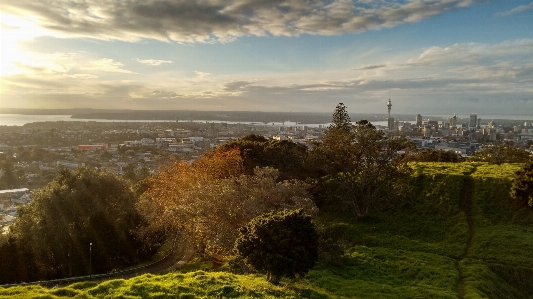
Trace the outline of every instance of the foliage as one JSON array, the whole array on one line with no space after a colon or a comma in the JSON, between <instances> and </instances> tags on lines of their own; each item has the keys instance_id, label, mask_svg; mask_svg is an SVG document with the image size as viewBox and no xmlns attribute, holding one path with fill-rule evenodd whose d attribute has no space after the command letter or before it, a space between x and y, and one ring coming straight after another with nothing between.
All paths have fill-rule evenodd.
<instances>
[{"instance_id":1,"label":"foliage","mask_svg":"<svg viewBox=\"0 0 533 299\"><path fill-rule=\"evenodd\" d=\"M343 103L339 103L336 107L333 114L333 118L330 126L329 129L340 129L348 132L351 128L351 123L349 115L346 107Z\"/></svg>"},{"instance_id":2,"label":"foliage","mask_svg":"<svg viewBox=\"0 0 533 299\"><path fill-rule=\"evenodd\" d=\"M161 275L146 275L126 280L113 280L101 283L83 282L50 290L38 286L7 288L0 288L0 298L118 298L381 298L487 298L498 299L531 298L533 281L533 256L530 249L533 245L533 218L522 217L526 211L508 199L514 173L524 166L517 164L492 165L487 163L464 163L411 163L414 188L408 201L403 202L394 209L379 210L365 218L355 220L351 213L340 209L336 203L325 205L314 219L331 236L345 245L346 249L341 264L317 263L305 278L278 286L267 283L261 275L235 275L222 272L197 272ZM466 178L473 179L471 203L467 214L473 219L473 240L465 258L461 259L465 251L470 232L462 205L463 184ZM459 280L464 281L464 293L459 295Z\"/></svg>"},{"instance_id":3,"label":"foliage","mask_svg":"<svg viewBox=\"0 0 533 299\"><path fill-rule=\"evenodd\" d=\"M355 216L359 218L367 216L371 208L378 206L400 196L407 186L405 182L410 170L405 161L398 159L398 152L409 145L404 138L388 138L383 132L376 129L372 124L365 120L360 120L348 131L341 127L330 127L324 136L321 143L317 143L310 154L311 164L316 166L315 172L320 176L328 176L333 183L333 189L325 185L316 189L325 191L330 194L329 197L335 197L352 210Z\"/></svg>"},{"instance_id":4,"label":"foliage","mask_svg":"<svg viewBox=\"0 0 533 299\"><path fill-rule=\"evenodd\" d=\"M525 202L531 207L533 207L533 160L531 160L520 170L515 173L514 181L511 190L511 197L515 199L520 201Z\"/></svg>"},{"instance_id":5,"label":"foliage","mask_svg":"<svg viewBox=\"0 0 533 299\"><path fill-rule=\"evenodd\" d=\"M272 167L278 169L280 173L279 180L296 179L305 179L305 161L307 154L307 149L304 145L285 140L281 140L267 139L259 135L251 134L237 140L229 142L216 148L214 152L220 151L224 152L235 148L239 149L242 160L245 173L251 175L256 167Z\"/></svg>"},{"instance_id":6,"label":"foliage","mask_svg":"<svg viewBox=\"0 0 533 299\"><path fill-rule=\"evenodd\" d=\"M464 160L461 155L451 151L447 151L430 149L423 149L419 150L409 151L402 159L408 162L450 162L454 163L461 162Z\"/></svg>"},{"instance_id":7,"label":"foliage","mask_svg":"<svg viewBox=\"0 0 533 299\"><path fill-rule=\"evenodd\" d=\"M19 216L11 228L8 241L0 250L13 259L3 260L0 264L4 276L3 281L29 280L57 278L89 274L90 265L89 243L92 243L93 273L99 273L126 266L137 262L145 256L140 243L136 241L131 231L139 225L141 220L135 209L136 198L124 182L111 173L99 172L89 168L80 168L75 171L61 170L56 178L45 187L32 193L32 202L18 209Z\"/></svg>"},{"instance_id":8,"label":"foliage","mask_svg":"<svg viewBox=\"0 0 533 299\"><path fill-rule=\"evenodd\" d=\"M306 275L318 259L318 232L310 217L304 214L303 209L290 211L286 210L263 214L251 220L249 224L239 229L239 236L235 243L235 249L238 255L243 258L246 263L258 270L267 272L267 281L278 285L283 276L292 277Z\"/></svg>"},{"instance_id":9,"label":"foliage","mask_svg":"<svg viewBox=\"0 0 533 299\"><path fill-rule=\"evenodd\" d=\"M481 162L488 162L492 164L513 163L523 163L527 162L532 158L532 154L526 150L511 146L507 145L499 145L495 146L487 147L480 151L475 152L469 159L470 161Z\"/></svg>"},{"instance_id":10,"label":"foliage","mask_svg":"<svg viewBox=\"0 0 533 299\"><path fill-rule=\"evenodd\" d=\"M0 190L3 189L11 189L19 187L20 184L19 179L15 173L13 165L13 163L9 161L4 160L0 160Z\"/></svg>"},{"instance_id":11,"label":"foliage","mask_svg":"<svg viewBox=\"0 0 533 299\"><path fill-rule=\"evenodd\" d=\"M230 254L237 235L237 229L256 216L268 211L286 208L305 208L308 213L316 213L316 207L310 199L306 190L307 186L301 181L290 181L277 182L279 172L272 168L256 168L253 176L243 174L242 162L238 148L227 152L217 151L204 156L191 165L183 162L177 162L153 178L150 189L144 194L138 206L139 210L149 225L140 232L144 235L163 230L169 231L180 230L194 244L199 253L222 257Z\"/></svg>"}]
</instances>

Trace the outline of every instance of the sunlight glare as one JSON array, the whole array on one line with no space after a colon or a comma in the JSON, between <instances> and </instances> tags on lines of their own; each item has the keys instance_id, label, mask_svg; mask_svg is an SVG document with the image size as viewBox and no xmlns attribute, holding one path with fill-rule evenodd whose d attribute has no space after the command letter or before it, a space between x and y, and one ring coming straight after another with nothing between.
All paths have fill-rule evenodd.
<instances>
[{"instance_id":1,"label":"sunlight glare","mask_svg":"<svg viewBox=\"0 0 533 299\"><path fill-rule=\"evenodd\" d=\"M31 57L31 53L25 50L21 47L20 42L29 40L44 33L44 31L36 26L34 22L15 16L3 13L0 13L0 76L6 76L20 73L24 71L24 69L17 66L17 65L26 61Z\"/></svg>"}]
</instances>

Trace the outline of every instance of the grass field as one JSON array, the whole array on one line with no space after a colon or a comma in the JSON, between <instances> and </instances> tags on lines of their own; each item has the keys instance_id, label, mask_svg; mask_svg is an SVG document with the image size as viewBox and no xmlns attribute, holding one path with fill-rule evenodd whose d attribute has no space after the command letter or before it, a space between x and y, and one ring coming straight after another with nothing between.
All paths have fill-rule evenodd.
<instances>
[{"instance_id":1,"label":"grass field","mask_svg":"<svg viewBox=\"0 0 533 299\"><path fill-rule=\"evenodd\" d=\"M330 263L319 263L305 278L298 280L283 280L281 287L267 284L264 275L238 275L225 272L223 267L216 271L209 271L210 265L197 261L178 272L161 275L145 275L126 280L112 280L100 283L84 282L51 290L37 286L0 289L0 298L462 298L508 298L533 299L533 211L522 208L508 197L513 172L521 165L490 165L482 163L421 163L413 165L413 189L409 198L397 203L395 208L376 212L370 217L357 220L347 211L342 210L333 203L323 208L316 220L329 235L343 244L345 255Z\"/></svg>"}]
</instances>

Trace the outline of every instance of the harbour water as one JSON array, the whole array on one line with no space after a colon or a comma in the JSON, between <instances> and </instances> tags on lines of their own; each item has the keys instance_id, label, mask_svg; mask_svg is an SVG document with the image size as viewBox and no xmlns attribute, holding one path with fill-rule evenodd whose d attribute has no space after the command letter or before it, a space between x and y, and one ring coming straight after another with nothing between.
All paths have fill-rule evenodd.
<instances>
[{"instance_id":1,"label":"harbour water","mask_svg":"<svg viewBox=\"0 0 533 299\"><path fill-rule=\"evenodd\" d=\"M0 126L23 126L24 124L36 122L55 122L59 121L70 122L76 121L81 122L163 122L176 122L172 120L129 120L107 119L89 119L71 118L71 115L36 115L14 114L0 114ZM297 123L289 121L285 122L270 122L266 123L258 122L234 122L230 121L180 120L180 122L197 122L222 123L235 124L239 123L244 124L269 125L274 126L302 126L317 127L323 125L329 125L328 123L320 124L307 124ZM481 115L477 116L483 119L488 120L496 119L503 120L524 120L529 122L533 122L533 116L515 116ZM372 123L377 126L387 126L387 121L377 121ZM423 119L430 119L433 117L447 117L445 116L423 116ZM458 118L468 118L468 115L458 115ZM410 122L415 123L414 119Z\"/></svg>"}]
</instances>

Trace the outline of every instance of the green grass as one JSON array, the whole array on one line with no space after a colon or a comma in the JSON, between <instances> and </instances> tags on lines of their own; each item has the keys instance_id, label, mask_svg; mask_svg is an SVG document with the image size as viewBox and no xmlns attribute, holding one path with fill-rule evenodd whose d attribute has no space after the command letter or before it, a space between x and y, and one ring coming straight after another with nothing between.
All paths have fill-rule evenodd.
<instances>
[{"instance_id":1,"label":"green grass","mask_svg":"<svg viewBox=\"0 0 533 299\"><path fill-rule=\"evenodd\" d=\"M343 244L345 254L332 264L320 263L304 278L299 280L283 280L281 287L267 284L264 275L237 275L221 271L229 267L212 270L209 262L197 259L177 272L160 275L145 275L126 280L112 280L100 283L85 282L51 290L36 286L0 289L0 298L450 298L533 299L533 212L517 205L508 196L513 174L521 166L516 164L494 165L483 163L415 163L413 167L413 189L405 200L397 203L393 209L374 211L371 217L356 219L347 211L332 203L322 209L316 220L328 234ZM472 246L466 248L470 233L467 217L473 222ZM467 214L462 210L466 203Z\"/></svg>"}]
</instances>

